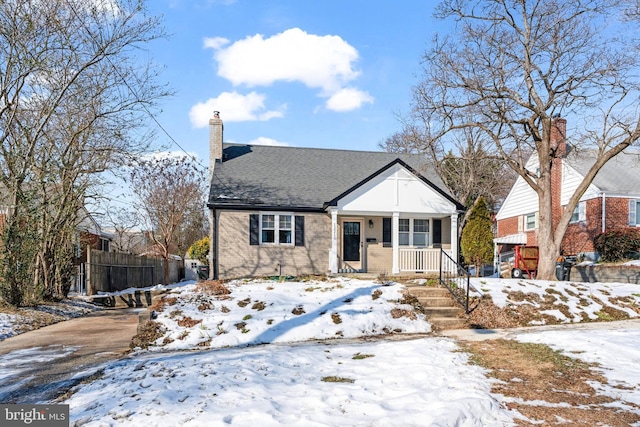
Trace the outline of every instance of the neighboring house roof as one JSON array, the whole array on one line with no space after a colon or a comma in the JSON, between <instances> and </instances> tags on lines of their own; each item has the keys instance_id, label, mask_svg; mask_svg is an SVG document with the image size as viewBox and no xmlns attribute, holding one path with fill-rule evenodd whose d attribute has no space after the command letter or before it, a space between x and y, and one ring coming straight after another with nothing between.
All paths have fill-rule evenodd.
<instances>
[{"instance_id":1,"label":"neighboring house roof","mask_svg":"<svg viewBox=\"0 0 640 427\"><path fill-rule=\"evenodd\" d=\"M607 162L595 177L593 184L602 192L620 195L636 196L640 195L640 153L636 151L628 151L619 154ZM567 158L567 163L583 176L586 174L594 162L595 154L593 150L575 151L574 149Z\"/></svg>"},{"instance_id":2,"label":"neighboring house roof","mask_svg":"<svg viewBox=\"0 0 640 427\"><path fill-rule=\"evenodd\" d=\"M607 162L598 173L581 200L586 200L601 197L602 193L611 196L620 196L634 198L640 198L640 152L628 150L619 154ZM564 160L561 196L561 205L566 204L578 185L594 163L596 152L590 149L584 150L571 149ZM537 194L522 178L518 177L495 218L499 220L519 215L536 212L538 208L538 201ZM537 157L534 153L527 163L527 169L532 170L537 166Z\"/></svg>"},{"instance_id":3,"label":"neighboring house roof","mask_svg":"<svg viewBox=\"0 0 640 427\"><path fill-rule=\"evenodd\" d=\"M216 162L210 190L209 205L213 207L255 207L268 209L284 207L311 210L322 210L338 198L364 183L394 164L400 163L445 197L461 208L434 171L425 167L424 157L417 155L391 153L309 148L224 144L222 162Z\"/></svg>"}]
</instances>

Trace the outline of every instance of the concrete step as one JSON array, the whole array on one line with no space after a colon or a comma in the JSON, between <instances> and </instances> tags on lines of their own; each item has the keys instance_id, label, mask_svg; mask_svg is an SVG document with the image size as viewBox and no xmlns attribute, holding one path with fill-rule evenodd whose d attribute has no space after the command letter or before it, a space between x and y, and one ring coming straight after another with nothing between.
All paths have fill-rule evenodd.
<instances>
[{"instance_id":1,"label":"concrete step","mask_svg":"<svg viewBox=\"0 0 640 427\"><path fill-rule=\"evenodd\" d=\"M418 300L423 307L451 307L456 306L455 301L450 297L417 297Z\"/></svg>"},{"instance_id":2,"label":"concrete step","mask_svg":"<svg viewBox=\"0 0 640 427\"><path fill-rule=\"evenodd\" d=\"M449 291L445 288L436 287L416 286L411 286L406 288L412 295L419 298L422 297L449 297L450 295Z\"/></svg>"},{"instance_id":3,"label":"concrete step","mask_svg":"<svg viewBox=\"0 0 640 427\"><path fill-rule=\"evenodd\" d=\"M460 329L464 329L468 328L465 318L436 317L430 317L429 321L436 329L443 330Z\"/></svg>"},{"instance_id":4,"label":"concrete step","mask_svg":"<svg viewBox=\"0 0 640 427\"><path fill-rule=\"evenodd\" d=\"M458 318L465 315L464 310L460 307L423 307L425 313L430 320L433 317L441 317Z\"/></svg>"}]
</instances>

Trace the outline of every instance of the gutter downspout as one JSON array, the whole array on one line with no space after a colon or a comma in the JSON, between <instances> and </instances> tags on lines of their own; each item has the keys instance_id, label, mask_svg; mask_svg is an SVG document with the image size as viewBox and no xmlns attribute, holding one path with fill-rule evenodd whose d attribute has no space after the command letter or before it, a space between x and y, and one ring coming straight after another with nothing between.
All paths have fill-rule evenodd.
<instances>
[{"instance_id":1,"label":"gutter downspout","mask_svg":"<svg viewBox=\"0 0 640 427\"><path fill-rule=\"evenodd\" d=\"M606 228L606 193L602 191L602 210L601 215L602 219L601 232L604 233Z\"/></svg>"}]
</instances>

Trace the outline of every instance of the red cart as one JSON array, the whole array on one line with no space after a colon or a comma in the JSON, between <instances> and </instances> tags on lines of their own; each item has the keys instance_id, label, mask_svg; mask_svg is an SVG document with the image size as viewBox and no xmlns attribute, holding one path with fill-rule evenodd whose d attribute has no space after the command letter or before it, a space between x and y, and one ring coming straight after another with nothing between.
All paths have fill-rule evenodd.
<instances>
[{"instance_id":1,"label":"red cart","mask_svg":"<svg viewBox=\"0 0 640 427\"><path fill-rule=\"evenodd\" d=\"M522 245L514 247L514 263L511 270L511 278L522 278L525 272L529 277L531 279L535 278L537 272L539 253L539 248L536 246L529 246Z\"/></svg>"}]
</instances>

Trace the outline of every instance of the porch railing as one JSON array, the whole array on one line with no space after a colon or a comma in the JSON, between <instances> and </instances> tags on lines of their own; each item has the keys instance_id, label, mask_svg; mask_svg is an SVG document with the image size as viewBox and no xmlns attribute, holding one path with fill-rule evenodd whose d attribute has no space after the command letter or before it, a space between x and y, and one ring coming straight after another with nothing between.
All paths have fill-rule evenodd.
<instances>
[{"instance_id":1,"label":"porch railing","mask_svg":"<svg viewBox=\"0 0 640 427\"><path fill-rule=\"evenodd\" d=\"M465 313L469 315L479 304L482 298L470 296L470 273L453 259L449 254L442 250L440 253L440 268L439 281L441 285L448 289L451 294L458 303L465 309Z\"/></svg>"},{"instance_id":2,"label":"porch railing","mask_svg":"<svg viewBox=\"0 0 640 427\"><path fill-rule=\"evenodd\" d=\"M399 248L399 270L402 272L438 272L440 269L441 260L440 255L441 249L417 248Z\"/></svg>"}]
</instances>

